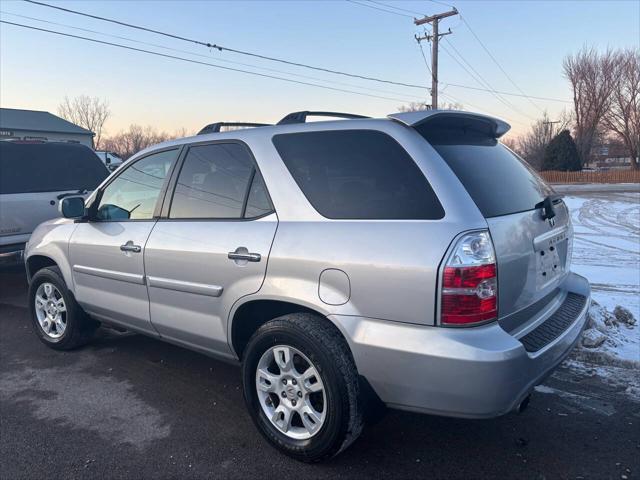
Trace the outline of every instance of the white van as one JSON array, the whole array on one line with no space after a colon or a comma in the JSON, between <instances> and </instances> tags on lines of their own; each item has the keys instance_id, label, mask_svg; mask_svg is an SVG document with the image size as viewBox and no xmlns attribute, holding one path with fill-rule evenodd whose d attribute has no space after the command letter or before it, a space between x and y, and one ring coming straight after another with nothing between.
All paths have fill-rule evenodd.
<instances>
[{"instance_id":1,"label":"white van","mask_svg":"<svg viewBox=\"0 0 640 480\"><path fill-rule=\"evenodd\" d=\"M124 163L124 160L113 152L97 150L94 152L111 172L115 170Z\"/></svg>"},{"instance_id":2,"label":"white van","mask_svg":"<svg viewBox=\"0 0 640 480\"><path fill-rule=\"evenodd\" d=\"M14 263L21 260L25 244L28 240L34 228L42 222L59 216L58 204L61 199L71 194L87 194L98 186L108 175L109 171L89 147L79 144L56 142L38 142L0 141L0 264Z\"/></svg>"}]
</instances>

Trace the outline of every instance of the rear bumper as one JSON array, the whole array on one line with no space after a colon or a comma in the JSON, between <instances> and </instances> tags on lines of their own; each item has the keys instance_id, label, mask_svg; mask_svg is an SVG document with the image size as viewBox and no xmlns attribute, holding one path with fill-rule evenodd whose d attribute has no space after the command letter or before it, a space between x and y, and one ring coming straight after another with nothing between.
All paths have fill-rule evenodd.
<instances>
[{"instance_id":1,"label":"rear bumper","mask_svg":"<svg viewBox=\"0 0 640 480\"><path fill-rule=\"evenodd\" d=\"M515 410L522 400L564 360L578 341L585 324L590 301L590 288L587 279L571 273L564 283L563 299L571 293L585 297L584 305L576 311L575 317L557 336L535 352L527 351L520 339L530 332L522 332L514 336L504 330L498 323L474 328L456 329L395 323L366 318L336 316L332 319L341 326L349 341L359 373L367 379L382 401L392 408L449 416L475 418L495 417ZM556 312L550 311L537 325L543 323Z\"/></svg>"}]
</instances>

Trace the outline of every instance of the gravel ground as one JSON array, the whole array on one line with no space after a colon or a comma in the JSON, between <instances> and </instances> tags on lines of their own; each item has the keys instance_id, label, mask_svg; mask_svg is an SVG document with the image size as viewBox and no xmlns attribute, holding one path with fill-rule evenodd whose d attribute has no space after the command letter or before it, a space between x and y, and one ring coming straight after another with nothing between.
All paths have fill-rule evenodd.
<instances>
[{"instance_id":1,"label":"gravel ground","mask_svg":"<svg viewBox=\"0 0 640 480\"><path fill-rule=\"evenodd\" d=\"M140 336L101 330L95 342L79 351L58 353L41 345L31 330L25 305L25 283L22 273L4 271L0 273L0 473L2 479L37 478L279 478L591 478L640 479L640 404L624 393L625 386L607 383L587 369L562 368L543 386L537 388L528 411L491 420L474 421L443 418L390 411L378 424L369 427L353 446L333 461L319 465L303 465L277 453L260 438L244 408L237 368L180 348Z\"/></svg>"}]
</instances>

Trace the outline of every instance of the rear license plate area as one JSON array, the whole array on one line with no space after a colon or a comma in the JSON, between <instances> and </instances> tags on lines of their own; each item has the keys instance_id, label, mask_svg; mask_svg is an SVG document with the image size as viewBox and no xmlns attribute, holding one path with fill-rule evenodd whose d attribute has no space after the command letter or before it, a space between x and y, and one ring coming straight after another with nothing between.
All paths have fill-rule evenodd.
<instances>
[{"instance_id":1,"label":"rear license plate area","mask_svg":"<svg viewBox=\"0 0 640 480\"><path fill-rule=\"evenodd\" d=\"M543 289L551 283L555 281L565 270L564 262L561 260L559 252L563 245L566 249L567 235L565 230L552 236L547 236L543 242L536 242L535 248L536 258L536 283L538 289Z\"/></svg>"}]
</instances>

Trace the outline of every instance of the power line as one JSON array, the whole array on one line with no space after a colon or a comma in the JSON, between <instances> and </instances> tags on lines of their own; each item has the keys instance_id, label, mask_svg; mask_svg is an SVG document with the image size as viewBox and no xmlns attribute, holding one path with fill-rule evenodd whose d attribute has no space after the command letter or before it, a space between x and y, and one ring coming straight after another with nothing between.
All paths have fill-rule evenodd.
<instances>
[{"instance_id":1,"label":"power line","mask_svg":"<svg viewBox=\"0 0 640 480\"><path fill-rule=\"evenodd\" d=\"M0 20L0 23L7 24L24 28L53 34L116 47L148 54L171 59L208 66L220 69L242 73L261 77L268 78L309 86L335 91L353 94L398 102L406 101L402 99L364 93L360 92L307 82L261 73L209 63L177 56L171 55L124 45L95 39L27 25Z\"/></svg>"},{"instance_id":2,"label":"power line","mask_svg":"<svg viewBox=\"0 0 640 480\"><path fill-rule=\"evenodd\" d=\"M442 95L457 103L461 103L464 107L468 106L472 107L480 113L484 113L488 115L494 116L498 116L493 113L489 112L486 108L481 107L458 97L456 97L447 92L442 92ZM509 122L511 124L516 124L525 127L530 126L516 120L510 119Z\"/></svg>"},{"instance_id":3,"label":"power line","mask_svg":"<svg viewBox=\"0 0 640 480\"><path fill-rule=\"evenodd\" d=\"M130 24L116 20L90 14L33 0L23 0L30 3L47 7L120 25L165 36L176 39L212 48L253 56L267 60L279 62L295 66L342 75L349 76L366 80L383 82L405 87L429 90L426 85L410 84L375 78L362 75L348 73L289 61L260 55L229 48L176 35L151 29L146 27ZM521 94L505 92L498 92L504 95L523 97L528 97L547 100L571 103L570 101L532 96ZM487 89L482 89L465 85L455 84L456 87L490 92L493 90ZM217 58L215 60L231 63L231 61ZM431 0L435 3L446 5L445 3ZM233 62L241 65L250 66L250 65L237 62ZM264 67L254 67L259 68L268 69ZM171 47L161 47L169 49Z\"/></svg>"},{"instance_id":4,"label":"power line","mask_svg":"<svg viewBox=\"0 0 640 480\"><path fill-rule=\"evenodd\" d=\"M418 41L418 46L426 68L429 73L429 75L433 80L433 74L430 66L425 54L424 50L420 41Z\"/></svg>"},{"instance_id":5,"label":"power line","mask_svg":"<svg viewBox=\"0 0 640 480\"><path fill-rule=\"evenodd\" d=\"M439 82L444 85L453 87L478 91L494 94L495 93L502 95L521 97L528 97L541 100L565 103L572 103L571 101L567 100L548 97L535 96L531 96L502 91L488 88L476 87L454 83L444 82ZM420 49L422 58L431 77L432 75L431 68L427 59L421 42L417 42ZM453 59L457 61L455 57L448 51L447 52ZM475 79L471 73L466 71Z\"/></svg>"},{"instance_id":6,"label":"power line","mask_svg":"<svg viewBox=\"0 0 640 480\"><path fill-rule=\"evenodd\" d=\"M502 72L505 76L516 89L535 107L542 112L544 112L536 103L531 100L530 96L526 95L522 89L518 86L493 55L481 40L462 15L460 17L462 21L467 27L478 42L489 56Z\"/></svg>"},{"instance_id":7,"label":"power line","mask_svg":"<svg viewBox=\"0 0 640 480\"><path fill-rule=\"evenodd\" d=\"M447 40L447 43L453 50L457 55L469 68L473 72L474 78L477 82L486 87L490 89L494 96L504 104L515 111L519 113L524 114L517 107L507 100L500 96L486 79L467 61L456 47L452 43ZM445 49L449 55L457 61L455 57L450 52ZM471 74L466 68L464 69Z\"/></svg>"},{"instance_id":8,"label":"power line","mask_svg":"<svg viewBox=\"0 0 640 480\"><path fill-rule=\"evenodd\" d=\"M468 106L473 107L477 112L482 113L493 116L499 116L490 112L485 108L481 107L458 97L456 97L446 92L441 92L441 96L447 97L451 100L462 105L466 108ZM509 119L509 124L517 124L524 127L528 127L529 126L517 120Z\"/></svg>"},{"instance_id":9,"label":"power line","mask_svg":"<svg viewBox=\"0 0 640 480\"><path fill-rule=\"evenodd\" d=\"M493 89L485 90L487 91L522 97L527 99L532 105L542 112L543 111L532 99L557 101L571 103L565 100L551 99L537 96L527 95L515 82L507 73L472 29L468 23L460 13L460 22L457 24L463 23L467 26L473 35L483 48L496 64L503 73L520 93L519 95L502 92ZM412 10L410 10L385 3L375 0L368 0L368 2L383 6L392 9L404 12L412 13L418 15L423 15L425 14ZM444 2L433 0L429 0L436 4L447 6L451 8L456 8L452 5ZM346 0L356 4L371 8L376 8L373 6L364 4L350 0ZM477 89L478 88L455 85L461 88ZM393 14L402 15L395 12L379 9Z\"/></svg>"},{"instance_id":10,"label":"power line","mask_svg":"<svg viewBox=\"0 0 640 480\"><path fill-rule=\"evenodd\" d=\"M486 109L483 108L463 100L450 94L443 91L441 95L448 98L453 101L453 102L458 103L464 106L468 106L472 107L481 113L485 113L489 114Z\"/></svg>"},{"instance_id":11,"label":"power line","mask_svg":"<svg viewBox=\"0 0 640 480\"><path fill-rule=\"evenodd\" d=\"M367 2L368 3L361 3L355 0L346 0L347 2L364 7L373 9L395 15L400 16L406 17L413 18L413 16L402 13L396 12L397 11L388 10L378 7ZM373 2L371 3L375 3L377 2Z\"/></svg>"},{"instance_id":12,"label":"power line","mask_svg":"<svg viewBox=\"0 0 640 480\"><path fill-rule=\"evenodd\" d=\"M429 73L430 77L433 77L433 74L425 53L421 42L417 42L423 59L425 64L425 66Z\"/></svg>"},{"instance_id":13,"label":"power line","mask_svg":"<svg viewBox=\"0 0 640 480\"><path fill-rule=\"evenodd\" d=\"M433 2L432 3L441 5L446 6L452 8L456 8L452 5L441 1L435 0L427 0L429 1Z\"/></svg>"},{"instance_id":14,"label":"power line","mask_svg":"<svg viewBox=\"0 0 640 480\"><path fill-rule=\"evenodd\" d=\"M18 14L1 10L0 13L8 15L72 29L127 41L130 42L164 49L170 51L191 55L203 58L211 59L211 55L207 55L148 42L143 41L124 36L116 35L66 24ZM404 93L368 87L332 80L275 69L246 63L217 58L214 59L218 62L221 62L248 67L271 72L279 73L296 77L314 80L330 84L334 84L356 88L363 90L385 93L417 99L423 99L420 96Z\"/></svg>"},{"instance_id":15,"label":"power line","mask_svg":"<svg viewBox=\"0 0 640 480\"><path fill-rule=\"evenodd\" d=\"M490 93L498 100L506 106L512 109L512 106L504 99L498 95L496 93L491 87L486 80L479 75L475 70L464 58L460 56L460 59L450 51L449 51L445 45L442 45L443 50L474 80L480 85L486 87L482 89Z\"/></svg>"},{"instance_id":16,"label":"power line","mask_svg":"<svg viewBox=\"0 0 640 480\"><path fill-rule=\"evenodd\" d=\"M388 8L392 8L404 12L412 13L421 17L427 16L424 12L418 12L414 10L409 10L405 8L397 7L395 5L391 5L387 3L381 2L377 0L366 0L370 2L378 4L378 5L382 5ZM443 5L450 8L457 8L452 5L447 3L442 2L438 2L435 0L429 0L430 2L435 3L439 5Z\"/></svg>"},{"instance_id":17,"label":"power line","mask_svg":"<svg viewBox=\"0 0 640 480\"><path fill-rule=\"evenodd\" d=\"M132 28L156 34L183 41L188 42L215 49L253 57L299 67L366 80L412 88L426 89L426 86L389 80L324 68L264 55L223 46L193 39L133 24L127 23L117 20L90 14L70 9L33 0L24 0L26 2L83 16Z\"/></svg>"},{"instance_id":18,"label":"power line","mask_svg":"<svg viewBox=\"0 0 640 480\"><path fill-rule=\"evenodd\" d=\"M460 58L469 68L469 69L463 64L449 51L443 45L443 49L468 73L481 85L488 87L491 92L501 103L522 115L534 121L536 119L523 112L512 103L498 94L484 78L462 55L455 47L452 43L447 41L447 43L456 53Z\"/></svg>"},{"instance_id":19,"label":"power line","mask_svg":"<svg viewBox=\"0 0 640 480\"><path fill-rule=\"evenodd\" d=\"M489 90L485 88L474 87L470 86L453 83L442 82L449 86L466 89L474 90L491 93L495 92L502 95L514 96L519 97L527 97L540 100L557 102L568 103L573 103L569 100L560 99L548 97L534 96L518 94L496 90Z\"/></svg>"},{"instance_id":20,"label":"power line","mask_svg":"<svg viewBox=\"0 0 640 480\"><path fill-rule=\"evenodd\" d=\"M415 15L422 16L426 15L422 12L419 12L411 10L410 10L385 3L375 0L367 0L370 2L400 11L411 13Z\"/></svg>"}]
</instances>

